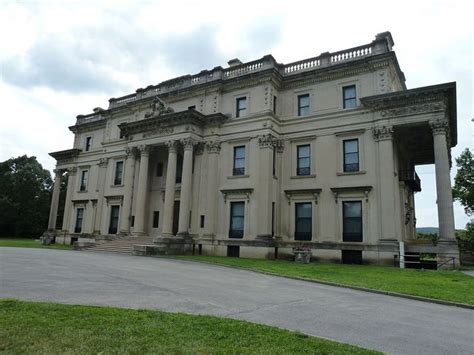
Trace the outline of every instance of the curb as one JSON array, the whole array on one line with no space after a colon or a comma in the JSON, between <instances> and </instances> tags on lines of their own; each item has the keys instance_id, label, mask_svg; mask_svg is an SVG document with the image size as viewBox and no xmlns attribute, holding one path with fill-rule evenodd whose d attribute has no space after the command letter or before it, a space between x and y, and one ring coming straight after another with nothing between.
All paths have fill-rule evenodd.
<instances>
[{"instance_id":1,"label":"curb","mask_svg":"<svg viewBox=\"0 0 474 355\"><path fill-rule=\"evenodd\" d=\"M284 278L297 280L337 287L346 288L365 292L390 296L432 303L474 310L474 305L467 304L450 301L435 299L419 296L405 294L389 291L379 290L356 286L336 283L328 281L312 279L295 276L283 275L271 272L250 269L238 266L233 266L209 262L202 260L192 260L166 257L164 258L175 260L190 262L195 262L235 269L243 270L251 272Z\"/></svg>"}]
</instances>

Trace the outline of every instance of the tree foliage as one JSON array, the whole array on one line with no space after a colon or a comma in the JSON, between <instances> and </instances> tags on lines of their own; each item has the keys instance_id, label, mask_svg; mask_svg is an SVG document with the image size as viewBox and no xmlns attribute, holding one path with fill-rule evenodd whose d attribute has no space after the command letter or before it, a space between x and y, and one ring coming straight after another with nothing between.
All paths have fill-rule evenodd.
<instances>
[{"instance_id":1,"label":"tree foliage","mask_svg":"<svg viewBox=\"0 0 474 355\"><path fill-rule=\"evenodd\" d=\"M28 157L25 155L16 158L12 158L0 163L0 235L9 236L39 237L47 227L52 186L53 182L49 171L44 169L35 157Z\"/></svg>"},{"instance_id":2,"label":"tree foliage","mask_svg":"<svg viewBox=\"0 0 474 355\"><path fill-rule=\"evenodd\" d=\"M467 147L456 160L456 165L458 166L458 170L455 179L455 183L453 189L453 197L461 203L464 207L465 213L469 216L474 215L474 160L472 154Z\"/></svg>"},{"instance_id":3,"label":"tree foliage","mask_svg":"<svg viewBox=\"0 0 474 355\"><path fill-rule=\"evenodd\" d=\"M474 252L474 219L470 219L472 220L466 224L466 226L465 230L457 232L456 235L456 239L457 237L459 247L461 250L465 250L469 251Z\"/></svg>"}]
</instances>

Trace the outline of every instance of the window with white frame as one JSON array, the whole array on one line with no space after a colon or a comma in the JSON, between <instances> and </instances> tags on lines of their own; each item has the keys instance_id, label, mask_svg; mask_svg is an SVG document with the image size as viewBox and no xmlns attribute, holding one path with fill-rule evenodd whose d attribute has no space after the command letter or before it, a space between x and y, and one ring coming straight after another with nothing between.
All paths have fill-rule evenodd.
<instances>
[{"instance_id":1,"label":"window with white frame","mask_svg":"<svg viewBox=\"0 0 474 355\"><path fill-rule=\"evenodd\" d=\"M310 175L310 153L311 147L308 143L304 145L298 145L297 148L297 176L305 176Z\"/></svg>"},{"instance_id":2,"label":"window with white frame","mask_svg":"<svg viewBox=\"0 0 474 355\"><path fill-rule=\"evenodd\" d=\"M87 170L82 170L81 172L80 181L80 185L79 190L82 191L87 191L88 175L89 171Z\"/></svg>"},{"instance_id":3,"label":"window with white frame","mask_svg":"<svg viewBox=\"0 0 474 355\"><path fill-rule=\"evenodd\" d=\"M310 241L312 238L312 202L302 202L300 203L295 203L295 240Z\"/></svg>"},{"instance_id":4,"label":"window with white frame","mask_svg":"<svg viewBox=\"0 0 474 355\"><path fill-rule=\"evenodd\" d=\"M234 146L233 165L233 176L240 176L245 175L245 146L236 146L235 148Z\"/></svg>"},{"instance_id":5,"label":"window with white frame","mask_svg":"<svg viewBox=\"0 0 474 355\"><path fill-rule=\"evenodd\" d=\"M356 99L356 86L354 85L349 85L351 86L347 86L343 87L343 107L344 109L348 108L352 108L356 107L357 104Z\"/></svg>"},{"instance_id":6,"label":"window with white frame","mask_svg":"<svg viewBox=\"0 0 474 355\"><path fill-rule=\"evenodd\" d=\"M247 98L245 97L241 97L236 99L236 116L237 118L241 117L245 117L247 114Z\"/></svg>"},{"instance_id":7,"label":"window with white frame","mask_svg":"<svg viewBox=\"0 0 474 355\"><path fill-rule=\"evenodd\" d=\"M343 172L355 172L359 171L359 139L348 139L343 141Z\"/></svg>"},{"instance_id":8,"label":"window with white frame","mask_svg":"<svg viewBox=\"0 0 474 355\"><path fill-rule=\"evenodd\" d=\"M122 185L123 181L123 172L124 162L122 161L117 161L115 167L114 181L114 185Z\"/></svg>"},{"instance_id":9,"label":"window with white frame","mask_svg":"<svg viewBox=\"0 0 474 355\"><path fill-rule=\"evenodd\" d=\"M244 232L244 224L245 206L245 202L240 201L236 202L230 202L230 219L229 238L243 238Z\"/></svg>"},{"instance_id":10,"label":"window with white frame","mask_svg":"<svg viewBox=\"0 0 474 355\"><path fill-rule=\"evenodd\" d=\"M310 95L308 94L301 94L303 95L298 95L298 99L297 97L298 103L298 116L305 116L309 115L310 111Z\"/></svg>"}]
</instances>

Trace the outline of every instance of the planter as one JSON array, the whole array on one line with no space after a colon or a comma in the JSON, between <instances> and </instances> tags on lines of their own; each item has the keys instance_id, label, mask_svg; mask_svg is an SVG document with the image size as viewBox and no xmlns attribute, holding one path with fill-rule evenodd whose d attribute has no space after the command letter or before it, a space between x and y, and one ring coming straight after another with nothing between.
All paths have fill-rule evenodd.
<instances>
[{"instance_id":1,"label":"planter","mask_svg":"<svg viewBox=\"0 0 474 355\"><path fill-rule=\"evenodd\" d=\"M312 253L309 249L309 251L298 251L294 250L293 252L294 256L294 261L298 263L310 263Z\"/></svg>"}]
</instances>

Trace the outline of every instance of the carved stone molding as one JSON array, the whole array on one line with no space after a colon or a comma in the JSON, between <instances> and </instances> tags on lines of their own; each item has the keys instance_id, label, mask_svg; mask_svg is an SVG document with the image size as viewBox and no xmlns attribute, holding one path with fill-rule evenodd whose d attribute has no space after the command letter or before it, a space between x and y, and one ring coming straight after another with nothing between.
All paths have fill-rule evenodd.
<instances>
[{"instance_id":1,"label":"carved stone molding","mask_svg":"<svg viewBox=\"0 0 474 355\"><path fill-rule=\"evenodd\" d=\"M387 140L391 140L393 137L393 128L389 126L388 127L384 126L382 127L375 127L372 129L372 133L375 140L376 141Z\"/></svg>"},{"instance_id":2,"label":"carved stone molding","mask_svg":"<svg viewBox=\"0 0 474 355\"><path fill-rule=\"evenodd\" d=\"M102 168L107 167L108 161L110 159L106 158L100 158L98 164L98 166Z\"/></svg>"},{"instance_id":3,"label":"carved stone molding","mask_svg":"<svg viewBox=\"0 0 474 355\"><path fill-rule=\"evenodd\" d=\"M440 111L444 111L446 104L442 102L431 102L429 103L425 103L410 105L402 107L398 107L382 110L380 113L382 117L389 117L404 116L412 114L428 113Z\"/></svg>"},{"instance_id":4,"label":"carved stone molding","mask_svg":"<svg viewBox=\"0 0 474 355\"><path fill-rule=\"evenodd\" d=\"M188 137L180 139L180 142L183 146L184 150L193 150L193 148L198 142L194 139L190 137Z\"/></svg>"},{"instance_id":5,"label":"carved stone molding","mask_svg":"<svg viewBox=\"0 0 474 355\"><path fill-rule=\"evenodd\" d=\"M277 143L277 138L270 134L265 134L267 135L262 135L258 137L258 143L261 149L266 148L274 149Z\"/></svg>"},{"instance_id":6,"label":"carved stone molding","mask_svg":"<svg viewBox=\"0 0 474 355\"><path fill-rule=\"evenodd\" d=\"M433 121L429 121L429 124L432 130L433 134L433 135L437 135L441 134L446 135L448 131L448 121L446 120L437 120Z\"/></svg>"},{"instance_id":7,"label":"carved stone molding","mask_svg":"<svg viewBox=\"0 0 474 355\"><path fill-rule=\"evenodd\" d=\"M207 151L210 155L211 153L215 154L219 154L221 149L221 142L215 141L207 141L206 144Z\"/></svg>"},{"instance_id":8,"label":"carved stone molding","mask_svg":"<svg viewBox=\"0 0 474 355\"><path fill-rule=\"evenodd\" d=\"M172 153L176 153L177 151L178 145L178 141L174 140L170 140L170 141L165 142L165 144L167 147L169 152Z\"/></svg>"}]
</instances>

